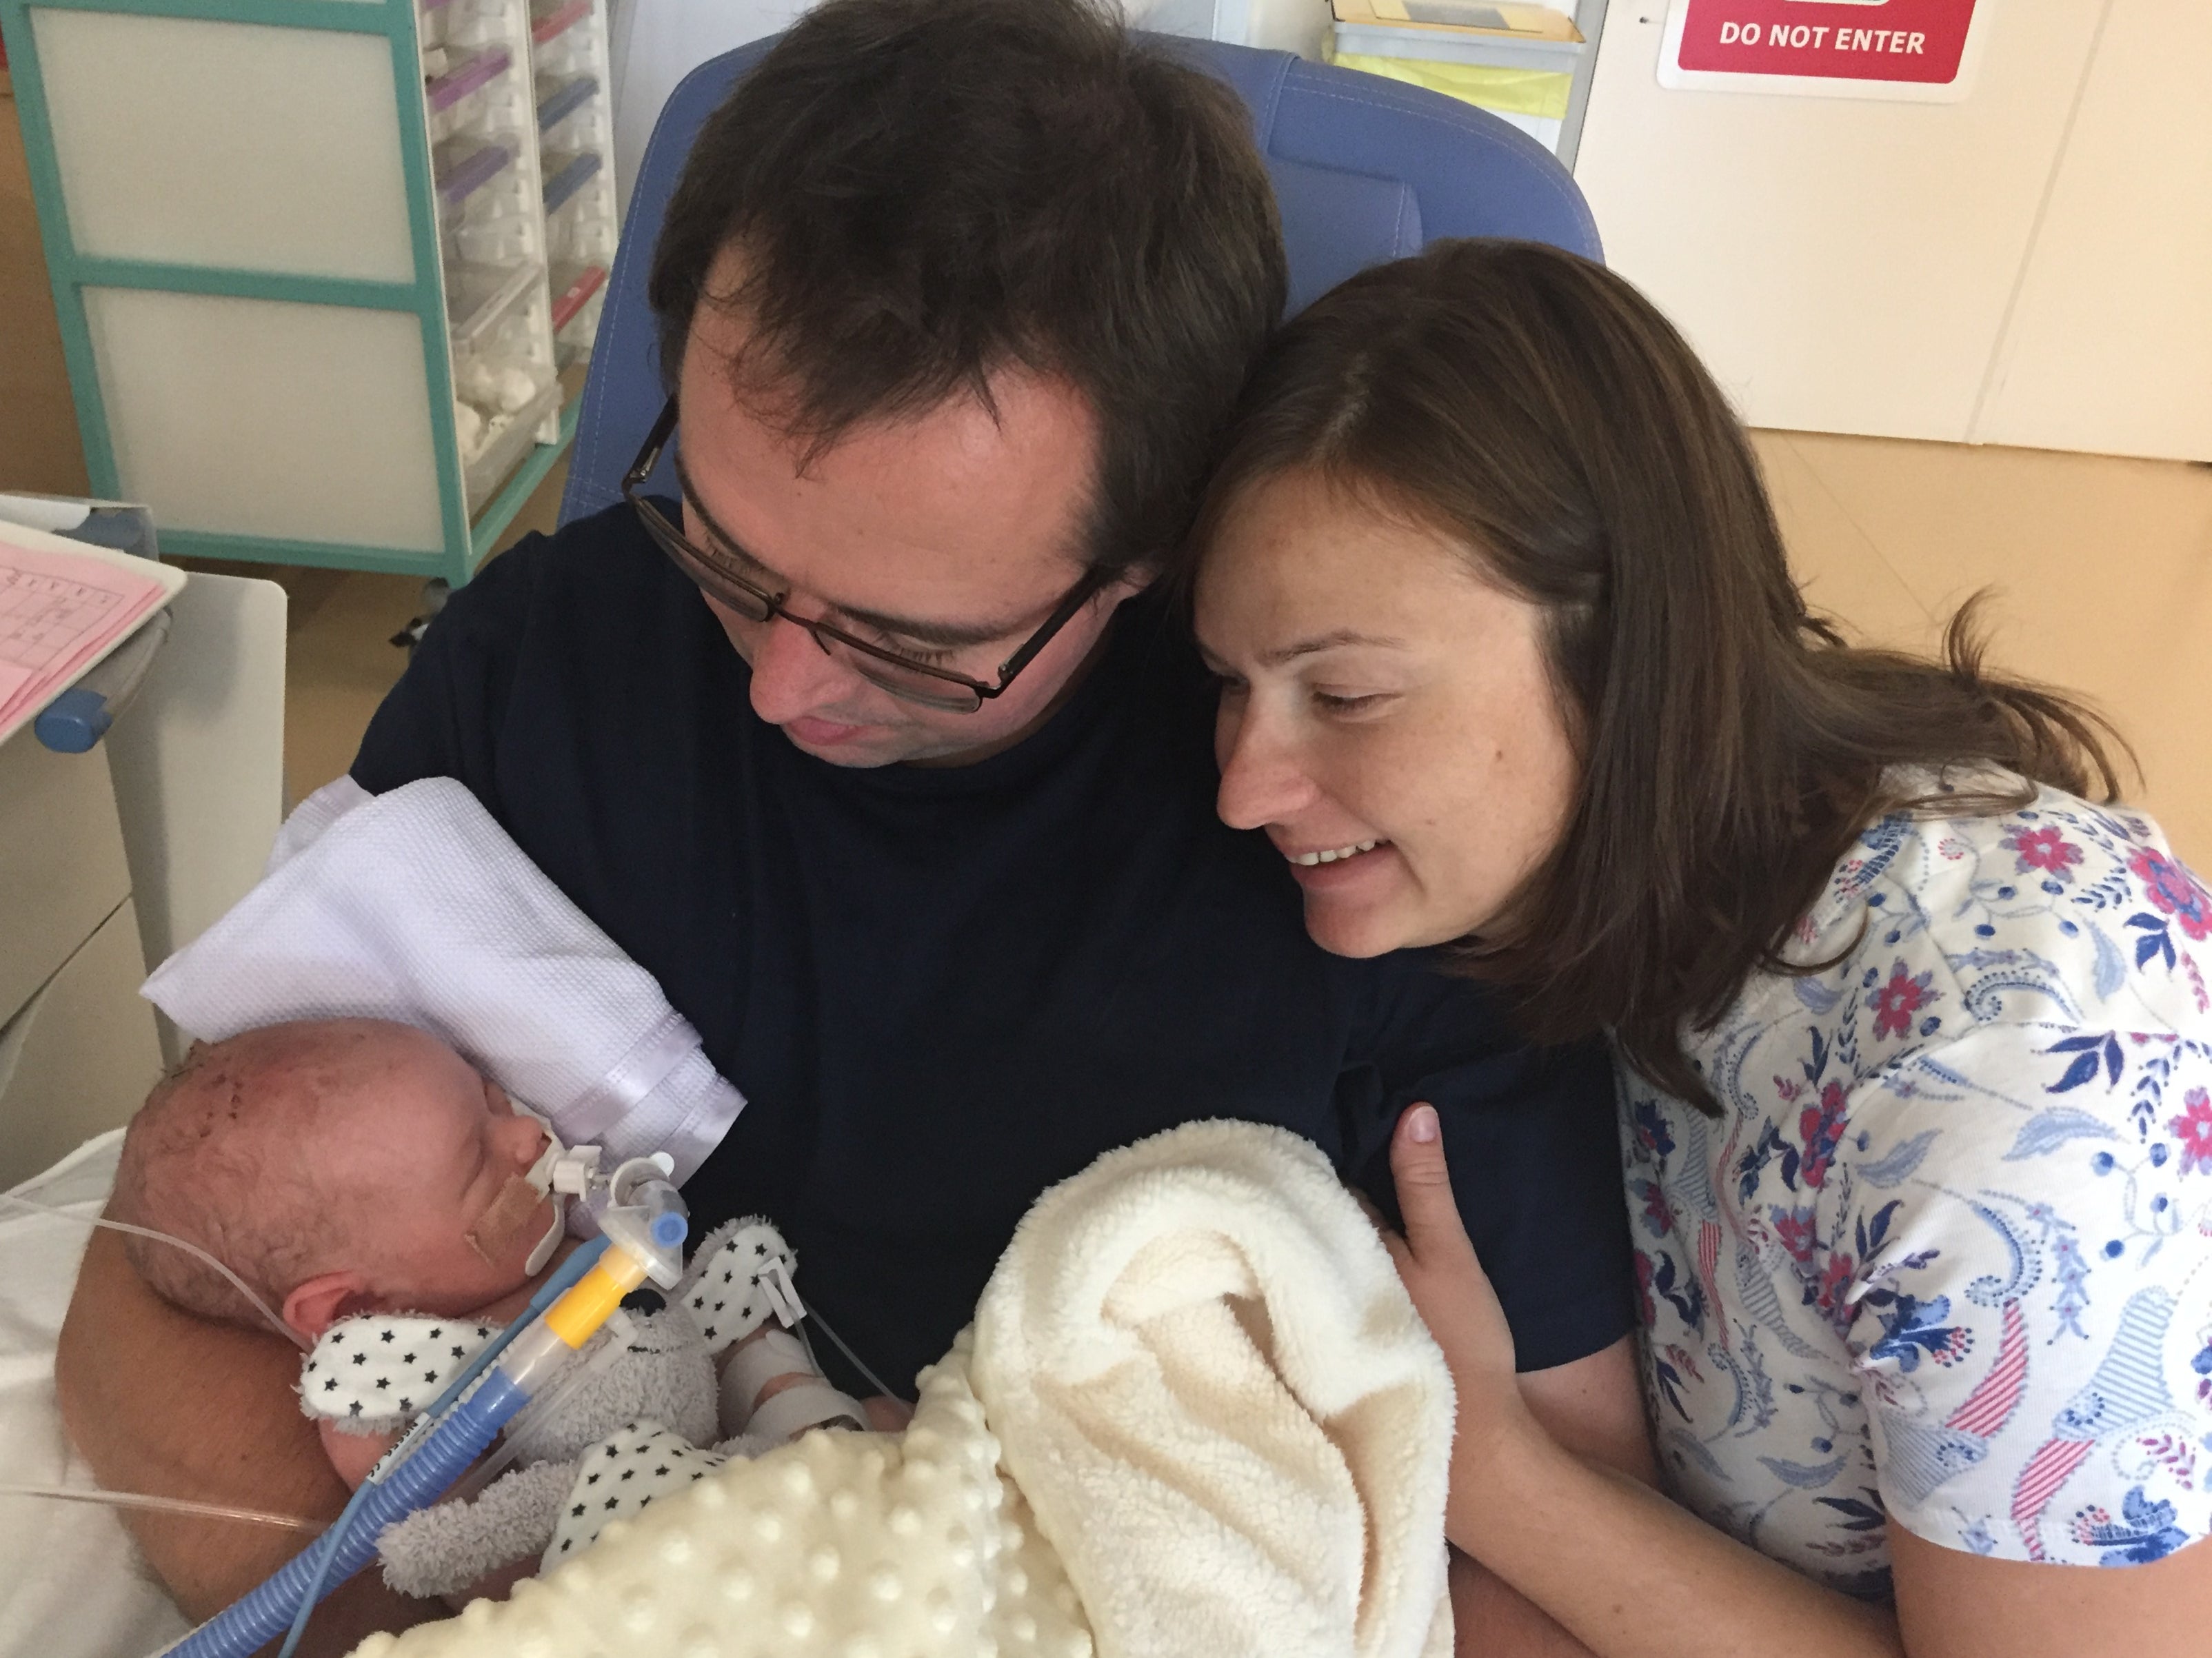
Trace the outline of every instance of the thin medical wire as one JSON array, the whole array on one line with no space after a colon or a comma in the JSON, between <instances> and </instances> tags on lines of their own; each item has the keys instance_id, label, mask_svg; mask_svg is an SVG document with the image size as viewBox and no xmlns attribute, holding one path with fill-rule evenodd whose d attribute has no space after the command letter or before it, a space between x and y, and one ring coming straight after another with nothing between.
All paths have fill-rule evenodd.
<instances>
[{"instance_id":1,"label":"thin medical wire","mask_svg":"<svg viewBox=\"0 0 2212 1658\"><path fill-rule=\"evenodd\" d=\"M195 1255L225 1278L280 1334L303 1351L312 1351L313 1342L290 1327L238 1274L204 1248L184 1239L151 1229L99 1217L87 1216L9 1193L0 1193L0 1203L10 1204L49 1216L166 1242Z\"/></svg>"},{"instance_id":2,"label":"thin medical wire","mask_svg":"<svg viewBox=\"0 0 2212 1658\"><path fill-rule=\"evenodd\" d=\"M355 1491L327 1533L329 1544L312 1570L279 1653L279 1658L293 1658L320 1599L320 1590L327 1575L330 1561L375 1485L374 1470Z\"/></svg>"},{"instance_id":3,"label":"thin medical wire","mask_svg":"<svg viewBox=\"0 0 2212 1658\"><path fill-rule=\"evenodd\" d=\"M805 1303L802 1298L799 1304L806 1320L818 1323L823 1331L868 1382L882 1395L896 1398L902 1397L882 1381L861 1359L817 1310ZM803 1324L799 1332L803 1342L806 1337ZM814 1358L810 1343L808 1346L810 1360ZM814 1360L817 1370L821 1369L818 1360Z\"/></svg>"},{"instance_id":4,"label":"thin medical wire","mask_svg":"<svg viewBox=\"0 0 2212 1658\"><path fill-rule=\"evenodd\" d=\"M545 1393L533 1399L505 1430L500 1448L483 1461L443 1500L459 1502L472 1499L507 1469L521 1453L521 1442L538 1421L557 1411L578 1388L609 1365L623 1344L611 1337L602 1341L597 1338L592 1351L568 1367Z\"/></svg>"},{"instance_id":5,"label":"thin medical wire","mask_svg":"<svg viewBox=\"0 0 2212 1658\"><path fill-rule=\"evenodd\" d=\"M325 1522L301 1516L143 1493L121 1492L94 1488L0 1483L0 1496L38 1497L179 1515L251 1522L317 1533L325 1528Z\"/></svg>"}]
</instances>

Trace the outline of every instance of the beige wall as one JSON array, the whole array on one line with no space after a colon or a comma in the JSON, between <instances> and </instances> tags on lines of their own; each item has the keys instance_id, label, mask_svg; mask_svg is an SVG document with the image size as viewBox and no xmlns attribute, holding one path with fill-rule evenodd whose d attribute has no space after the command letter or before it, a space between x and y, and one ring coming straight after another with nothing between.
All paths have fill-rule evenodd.
<instances>
[{"instance_id":1,"label":"beige wall","mask_svg":"<svg viewBox=\"0 0 2212 1658\"><path fill-rule=\"evenodd\" d=\"M32 199L15 100L5 71L0 71L0 489L81 495L89 490Z\"/></svg>"},{"instance_id":2,"label":"beige wall","mask_svg":"<svg viewBox=\"0 0 2212 1658\"><path fill-rule=\"evenodd\" d=\"M2201 0L1984 0L1987 47L1974 82L1958 102L1936 103L1667 88L1656 79L1669 9L1666 0L1614 1L1607 14L1575 174L1595 215L1612 268L1639 285L1684 330L1753 427L2212 460L2212 8Z\"/></svg>"}]
</instances>

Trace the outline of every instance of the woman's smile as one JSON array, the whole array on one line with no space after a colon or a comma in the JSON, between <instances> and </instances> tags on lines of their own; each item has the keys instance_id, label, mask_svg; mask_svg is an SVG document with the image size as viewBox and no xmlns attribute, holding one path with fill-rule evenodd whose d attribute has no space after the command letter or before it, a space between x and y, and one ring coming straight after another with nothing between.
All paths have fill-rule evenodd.
<instances>
[{"instance_id":1,"label":"woman's smile","mask_svg":"<svg viewBox=\"0 0 2212 1658\"><path fill-rule=\"evenodd\" d=\"M1540 609L1480 576L1479 559L1462 545L1303 471L1265 479L1243 494L1212 549L1197 586L1196 623L1203 650L1224 683L1217 722L1220 815L1235 827L1264 829L1305 895L1308 929L1328 950L1357 957L1449 941L1474 932L1494 916L1556 842L1575 784L1576 763L1542 654Z\"/></svg>"},{"instance_id":2,"label":"woman's smile","mask_svg":"<svg viewBox=\"0 0 2212 1658\"><path fill-rule=\"evenodd\" d=\"M1285 853L1292 878L1308 895L1326 895L1337 901L1376 899L1391 881L1404 878L1404 866L1389 841L1370 841L1348 847Z\"/></svg>"},{"instance_id":3,"label":"woman's smile","mask_svg":"<svg viewBox=\"0 0 2212 1658\"><path fill-rule=\"evenodd\" d=\"M1308 867L1349 859L1376 849L1381 843L1375 841L1367 841L1346 847L1303 852L1285 850L1284 855L1294 865Z\"/></svg>"}]
</instances>

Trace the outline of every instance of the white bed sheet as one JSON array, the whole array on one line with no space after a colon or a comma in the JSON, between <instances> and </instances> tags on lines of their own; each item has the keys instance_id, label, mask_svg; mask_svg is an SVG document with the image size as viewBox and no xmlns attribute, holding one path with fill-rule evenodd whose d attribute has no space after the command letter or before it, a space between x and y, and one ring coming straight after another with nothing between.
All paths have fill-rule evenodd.
<instances>
[{"instance_id":1,"label":"white bed sheet","mask_svg":"<svg viewBox=\"0 0 2212 1658\"><path fill-rule=\"evenodd\" d=\"M95 1504L0 1493L0 1658L143 1658L181 1637L190 1626L151 1578L114 1509ZM0 1205L0 1487L29 1484L88 1488L94 1485L90 1471L68 1442L56 1407L52 1367L59 1332L91 1229L77 1222ZM97 1215L112 1187L122 1132L100 1136L14 1191L27 1198L88 1216Z\"/></svg>"}]
</instances>

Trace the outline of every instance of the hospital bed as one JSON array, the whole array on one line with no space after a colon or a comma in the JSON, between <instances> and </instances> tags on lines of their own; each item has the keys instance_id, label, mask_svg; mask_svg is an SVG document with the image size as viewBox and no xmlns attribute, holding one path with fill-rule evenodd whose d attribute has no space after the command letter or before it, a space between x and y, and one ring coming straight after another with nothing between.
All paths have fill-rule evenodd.
<instances>
[{"instance_id":1,"label":"hospital bed","mask_svg":"<svg viewBox=\"0 0 2212 1658\"><path fill-rule=\"evenodd\" d=\"M1249 107L1281 209L1295 308L1363 267L1413 252L1437 237L1495 236L1546 241L1597 258L1601 245L1589 211L1568 173L1535 142L1479 111L1433 94L1274 52L1180 40L1175 48L1232 85ZM700 64L670 94L641 163L586 388L562 513L564 522L617 501L619 480L663 401L645 288L652 248L684 159L706 116L769 48L763 41ZM0 1493L0 1658L124 1658L155 1650L185 1627L137 1562L116 1513L106 1506ZM90 1486L89 1473L68 1448L52 1402L52 1351L88 1230L78 1220L0 1207L0 1486ZM95 1213L112 1180L117 1133L95 1138L16 1192L83 1216ZM0 1119L0 1139L15 1143L36 1127ZM668 457L654 486L673 493ZM197 926L166 941L185 943ZM267 839L249 851L258 864Z\"/></svg>"}]
</instances>

